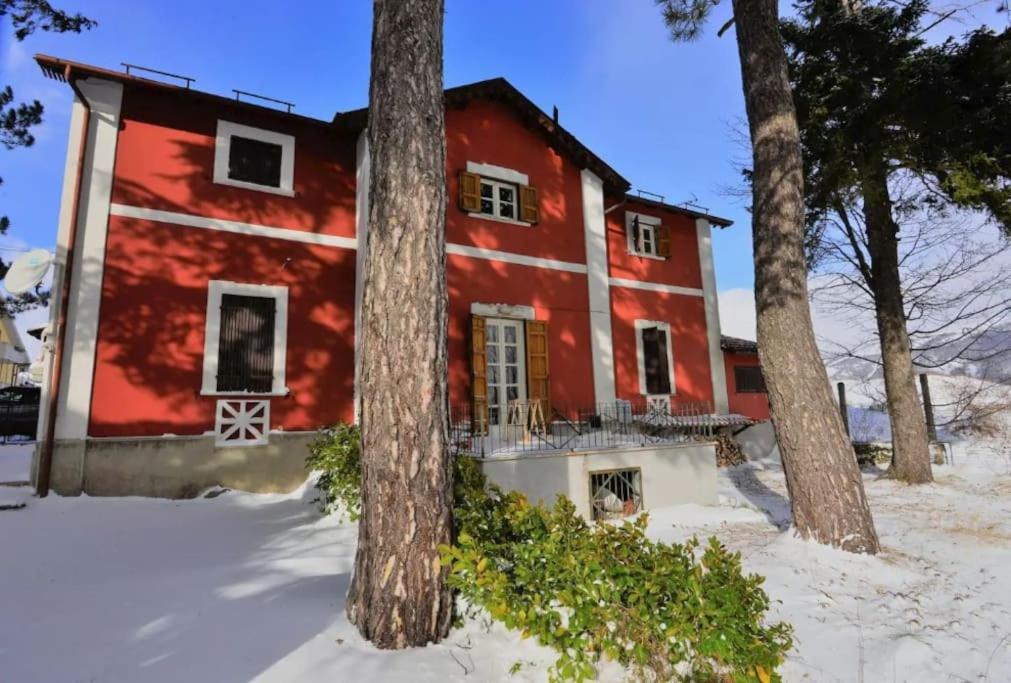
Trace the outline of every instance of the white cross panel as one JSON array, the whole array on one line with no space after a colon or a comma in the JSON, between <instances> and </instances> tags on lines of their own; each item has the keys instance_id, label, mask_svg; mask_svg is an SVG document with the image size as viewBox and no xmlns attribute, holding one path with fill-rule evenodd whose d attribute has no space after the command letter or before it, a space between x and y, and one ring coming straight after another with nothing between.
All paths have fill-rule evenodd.
<instances>
[{"instance_id":1,"label":"white cross panel","mask_svg":"<svg viewBox=\"0 0 1011 683\"><path fill-rule=\"evenodd\" d=\"M647 411L652 416L669 416L671 412L670 407L670 397L665 395L661 396L647 396Z\"/></svg>"},{"instance_id":2,"label":"white cross panel","mask_svg":"<svg viewBox=\"0 0 1011 683\"><path fill-rule=\"evenodd\" d=\"M268 444L269 424L269 400L231 400L217 400L215 427L215 446L256 445L264 445Z\"/></svg>"}]
</instances>

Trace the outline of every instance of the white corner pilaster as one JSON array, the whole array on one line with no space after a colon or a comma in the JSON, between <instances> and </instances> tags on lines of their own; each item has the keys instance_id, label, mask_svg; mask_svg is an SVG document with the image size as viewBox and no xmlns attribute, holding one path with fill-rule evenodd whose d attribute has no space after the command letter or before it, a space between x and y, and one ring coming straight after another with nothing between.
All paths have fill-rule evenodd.
<instances>
[{"instance_id":1,"label":"white corner pilaster","mask_svg":"<svg viewBox=\"0 0 1011 683\"><path fill-rule=\"evenodd\" d=\"M62 304L62 284L66 276L66 268L70 230L73 219L73 200L80 167L80 148L85 136L82 126L86 110L86 104L75 96L72 107L59 215L58 219L56 249L54 263L47 331L43 336L42 356L43 372L40 400L40 408L36 434L44 435L48 419L48 412L50 396L53 390L52 381L54 354L54 343L58 314Z\"/></svg>"},{"instance_id":2,"label":"white corner pilaster","mask_svg":"<svg viewBox=\"0 0 1011 683\"><path fill-rule=\"evenodd\" d=\"M369 209L370 155L367 128L360 133L356 148L356 207L355 211L357 247L356 251L354 341L354 380L353 397L355 422L359 422L360 410L360 372L362 305L364 285L365 264L367 255Z\"/></svg>"},{"instance_id":3,"label":"white corner pilaster","mask_svg":"<svg viewBox=\"0 0 1011 683\"><path fill-rule=\"evenodd\" d=\"M614 363L609 282L603 188L602 180L589 170L583 169L581 173L581 182L589 300L590 334L595 401L599 403L610 403L615 401Z\"/></svg>"},{"instance_id":4,"label":"white corner pilaster","mask_svg":"<svg viewBox=\"0 0 1011 683\"><path fill-rule=\"evenodd\" d=\"M720 342L721 336L718 302L711 238L711 227L709 221L704 218L696 218L696 224L703 293L705 304L706 323L715 412L723 414L728 413L729 409L724 361Z\"/></svg>"},{"instance_id":5,"label":"white corner pilaster","mask_svg":"<svg viewBox=\"0 0 1011 683\"><path fill-rule=\"evenodd\" d=\"M97 78L76 81L91 110L88 129L77 217L71 215L74 190L65 183L59 237L58 256L66 263L70 220L77 221L64 342L61 379L55 433L56 439L82 439L86 437L90 414L104 269L104 263L123 88L122 84ZM80 124L76 103L71 125ZM67 162L67 170L76 169L76 160ZM78 149L68 149L68 154L76 154Z\"/></svg>"}]
</instances>

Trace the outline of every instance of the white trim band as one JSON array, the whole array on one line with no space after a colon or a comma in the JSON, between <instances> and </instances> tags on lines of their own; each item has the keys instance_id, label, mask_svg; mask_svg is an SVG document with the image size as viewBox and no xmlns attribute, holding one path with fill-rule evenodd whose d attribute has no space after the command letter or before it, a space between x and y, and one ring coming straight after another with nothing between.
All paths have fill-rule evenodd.
<instances>
[{"instance_id":1,"label":"white trim band","mask_svg":"<svg viewBox=\"0 0 1011 683\"><path fill-rule=\"evenodd\" d=\"M704 293L702 289L691 288L650 282L618 278L609 278L609 283L611 286L650 291L690 296L703 297Z\"/></svg>"},{"instance_id":2,"label":"white trim band","mask_svg":"<svg viewBox=\"0 0 1011 683\"><path fill-rule=\"evenodd\" d=\"M511 169L489 164L467 161L467 172L476 174L486 178L503 181L520 185L529 185L528 175Z\"/></svg>"},{"instance_id":3,"label":"white trim band","mask_svg":"<svg viewBox=\"0 0 1011 683\"><path fill-rule=\"evenodd\" d=\"M333 247L338 247L352 250L357 248L357 239L350 237L322 234L287 228L282 228L200 216L156 209L113 203L110 211L111 215L168 223L189 227L223 231L231 233L279 239Z\"/></svg>"},{"instance_id":4,"label":"white trim band","mask_svg":"<svg viewBox=\"0 0 1011 683\"><path fill-rule=\"evenodd\" d=\"M527 320L535 320L535 311L532 306L507 304L494 304L475 302L471 302L471 314L487 318L503 318Z\"/></svg>"},{"instance_id":5,"label":"white trim band","mask_svg":"<svg viewBox=\"0 0 1011 683\"><path fill-rule=\"evenodd\" d=\"M466 245L448 243L446 249L448 254L501 262L563 271L583 274L587 274L587 267L582 264L530 256L488 249Z\"/></svg>"}]
</instances>

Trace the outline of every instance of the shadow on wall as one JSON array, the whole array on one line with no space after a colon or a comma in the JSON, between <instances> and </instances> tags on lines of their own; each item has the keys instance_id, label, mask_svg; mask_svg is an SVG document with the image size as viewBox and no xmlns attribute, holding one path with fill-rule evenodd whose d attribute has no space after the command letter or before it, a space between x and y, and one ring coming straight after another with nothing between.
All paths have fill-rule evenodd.
<instances>
[{"instance_id":1,"label":"shadow on wall","mask_svg":"<svg viewBox=\"0 0 1011 683\"><path fill-rule=\"evenodd\" d=\"M284 240L248 237L217 231L114 216L110 218L103 282L99 282L98 263L85 263L83 279L74 288L102 288L102 300L90 434L96 436L199 434L214 428L214 398L200 396L208 279L288 286L289 294L286 380L291 395L271 400L271 424L288 430L309 429L352 417L355 251ZM171 184L188 202L178 203L127 180L116 179L113 202L196 215L213 206L217 215L254 224L270 217L269 203L279 198L233 188L226 196L208 180L211 168L203 175L192 173L171 178ZM313 195L319 204L336 208L349 202L352 235L354 190L336 174L332 179L320 174L298 180L297 192ZM206 155L203 146L180 144L177 152L185 164L194 165ZM332 234L333 212L318 212L304 228ZM296 207L299 199L280 198Z\"/></svg>"}]
</instances>

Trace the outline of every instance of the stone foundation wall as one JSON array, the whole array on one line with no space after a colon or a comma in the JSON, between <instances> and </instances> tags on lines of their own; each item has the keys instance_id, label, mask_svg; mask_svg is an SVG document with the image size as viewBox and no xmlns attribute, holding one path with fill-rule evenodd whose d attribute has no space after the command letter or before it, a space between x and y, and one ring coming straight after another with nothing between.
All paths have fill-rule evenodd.
<instances>
[{"instance_id":1,"label":"stone foundation wall","mask_svg":"<svg viewBox=\"0 0 1011 683\"><path fill-rule=\"evenodd\" d=\"M97 438L57 442L54 449L50 489L61 495L126 496L131 495L170 498L192 498L207 488L218 486L251 492L288 493L306 480L305 459L308 454L307 446L314 436L311 432L271 433L269 445L251 446L215 447L213 435L189 437ZM34 481L38 455L38 447L32 472Z\"/></svg>"}]
</instances>

